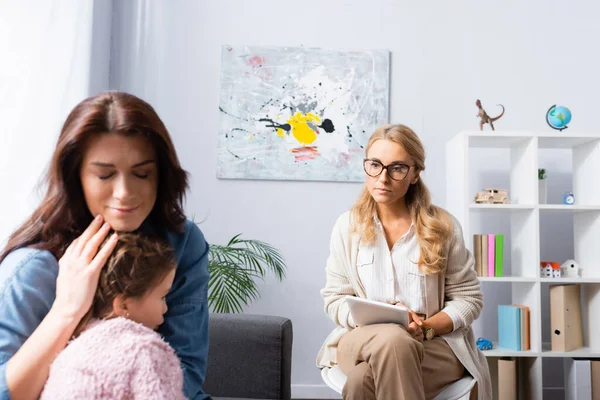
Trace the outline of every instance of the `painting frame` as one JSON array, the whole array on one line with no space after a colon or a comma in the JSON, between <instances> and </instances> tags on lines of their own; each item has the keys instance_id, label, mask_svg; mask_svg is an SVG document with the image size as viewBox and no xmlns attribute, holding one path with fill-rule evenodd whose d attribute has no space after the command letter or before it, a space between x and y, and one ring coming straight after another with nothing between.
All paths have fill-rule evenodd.
<instances>
[{"instance_id":1,"label":"painting frame","mask_svg":"<svg viewBox=\"0 0 600 400\"><path fill-rule=\"evenodd\" d=\"M217 159L217 177L223 179L290 180L360 182L364 180L362 161L368 138L375 129L389 121L390 52L386 50L335 50L319 48L265 46L237 46L223 45L221 50L220 99L219 107L220 117Z\"/></svg>"}]
</instances>

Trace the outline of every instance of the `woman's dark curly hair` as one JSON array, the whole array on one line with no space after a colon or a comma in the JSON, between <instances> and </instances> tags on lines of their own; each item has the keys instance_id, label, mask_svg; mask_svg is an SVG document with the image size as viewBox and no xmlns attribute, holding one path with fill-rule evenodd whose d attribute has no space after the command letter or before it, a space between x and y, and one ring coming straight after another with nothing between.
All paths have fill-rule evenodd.
<instances>
[{"instance_id":1,"label":"woman's dark curly hair","mask_svg":"<svg viewBox=\"0 0 600 400\"><path fill-rule=\"evenodd\" d=\"M119 233L118 241L110 257L101 272L98 285L91 308L81 321L75 331L74 337L82 331L91 319L107 319L115 317L113 310L113 300L119 296L126 298L143 298L151 289L162 281L170 272L176 268L176 260L172 248L166 243L157 239L148 237L135 233Z\"/></svg>"}]
</instances>

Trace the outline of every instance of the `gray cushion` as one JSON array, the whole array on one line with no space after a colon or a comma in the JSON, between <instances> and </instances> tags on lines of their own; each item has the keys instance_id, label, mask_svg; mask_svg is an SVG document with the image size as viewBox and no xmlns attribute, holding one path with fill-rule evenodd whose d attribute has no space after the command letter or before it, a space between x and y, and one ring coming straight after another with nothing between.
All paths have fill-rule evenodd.
<instances>
[{"instance_id":1,"label":"gray cushion","mask_svg":"<svg viewBox=\"0 0 600 400\"><path fill-rule=\"evenodd\" d=\"M216 398L275 399L289 400L291 396L291 376L292 324L289 319L275 316L240 314L210 314L210 339L206 381L204 387L205 392Z\"/></svg>"}]
</instances>

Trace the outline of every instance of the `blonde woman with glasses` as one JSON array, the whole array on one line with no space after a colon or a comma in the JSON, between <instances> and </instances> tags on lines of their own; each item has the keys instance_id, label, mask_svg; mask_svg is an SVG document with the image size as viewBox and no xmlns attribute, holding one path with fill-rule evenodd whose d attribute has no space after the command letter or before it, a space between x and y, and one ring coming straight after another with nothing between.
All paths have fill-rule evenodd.
<instances>
[{"instance_id":1,"label":"blonde woman with glasses","mask_svg":"<svg viewBox=\"0 0 600 400\"><path fill-rule=\"evenodd\" d=\"M471 395L472 399L486 400L492 398L490 375L485 357L477 348L471 324L480 314L484 300L473 266L473 257L465 247L461 226L449 213L431 203L429 191L419 175L426 168L424 147L415 132L403 125L387 125L376 130L369 139L364 164L366 179L364 188L353 208L338 218L333 229L326 269L326 286L321 290L326 312L337 326L324 343L317 360L318 367L330 367L337 364L348 377L342 393L344 399L413 400L432 399L448 385L469 373L478 383ZM409 308L410 322L407 328L394 324L377 324L357 327L353 320L346 300L350 295Z\"/></svg>"}]
</instances>

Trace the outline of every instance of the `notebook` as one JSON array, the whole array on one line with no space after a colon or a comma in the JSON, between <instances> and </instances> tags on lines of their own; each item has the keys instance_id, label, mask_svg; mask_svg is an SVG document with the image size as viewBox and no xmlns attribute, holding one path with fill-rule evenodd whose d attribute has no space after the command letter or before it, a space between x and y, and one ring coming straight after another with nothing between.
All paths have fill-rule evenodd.
<instances>
[{"instance_id":1,"label":"notebook","mask_svg":"<svg viewBox=\"0 0 600 400\"><path fill-rule=\"evenodd\" d=\"M360 326L383 323L395 323L407 327L409 323L409 314L407 308L353 296L348 296L346 299L353 319L357 326Z\"/></svg>"}]
</instances>

